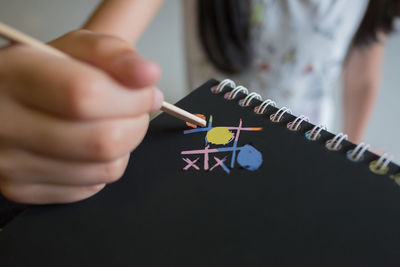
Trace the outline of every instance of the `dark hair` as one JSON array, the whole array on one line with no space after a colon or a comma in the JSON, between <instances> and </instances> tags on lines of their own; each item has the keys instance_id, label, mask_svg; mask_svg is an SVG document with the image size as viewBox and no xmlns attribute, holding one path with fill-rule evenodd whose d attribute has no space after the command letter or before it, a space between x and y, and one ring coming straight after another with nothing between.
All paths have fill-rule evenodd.
<instances>
[{"instance_id":1,"label":"dark hair","mask_svg":"<svg viewBox=\"0 0 400 267\"><path fill-rule=\"evenodd\" d=\"M380 41L378 34L383 33L388 34L394 31L394 21L396 17L400 16L400 0L370 0L365 14L363 19L353 39L353 46L367 46Z\"/></svg>"},{"instance_id":2,"label":"dark hair","mask_svg":"<svg viewBox=\"0 0 400 267\"><path fill-rule=\"evenodd\" d=\"M251 0L197 0L198 16L198 21L200 40L205 51L209 59L217 69L226 73L239 73L246 69L251 61L252 57L250 49L250 30ZM364 17L353 39L353 46L367 46L379 41L378 36L379 32L388 33L392 32L394 28L394 21L395 17L400 15L400 0L370 0Z\"/></svg>"},{"instance_id":3,"label":"dark hair","mask_svg":"<svg viewBox=\"0 0 400 267\"><path fill-rule=\"evenodd\" d=\"M202 45L209 58L218 69L227 73L235 73L240 72L247 67L251 59L250 52L250 34L249 30L250 26L250 0L197 0L198 12L198 17L199 33Z\"/></svg>"}]
</instances>

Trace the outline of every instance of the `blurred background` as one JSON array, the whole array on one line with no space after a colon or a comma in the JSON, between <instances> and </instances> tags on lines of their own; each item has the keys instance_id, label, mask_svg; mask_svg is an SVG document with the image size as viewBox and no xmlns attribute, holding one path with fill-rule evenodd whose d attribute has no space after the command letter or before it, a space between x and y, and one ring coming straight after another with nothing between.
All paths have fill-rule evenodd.
<instances>
[{"instance_id":1,"label":"blurred background","mask_svg":"<svg viewBox=\"0 0 400 267\"><path fill-rule=\"evenodd\" d=\"M138 44L137 49L141 55L158 63L164 71L159 84L165 95L166 100L173 103L185 96L191 88L187 88L182 18L181 0L165 0L162 8L144 34ZM34 0L30 1L22 0L0 0L0 20L29 34L43 41L48 41L80 26L100 1L96 0ZM371 144L374 151L381 152L387 152L393 155L395 162L400 163L400 60L400 34L394 34L388 39L385 53L380 91L370 123L363 141ZM332 129L327 129L334 133L341 132L341 94L340 81L334 94L336 111L336 120Z\"/></svg>"}]
</instances>

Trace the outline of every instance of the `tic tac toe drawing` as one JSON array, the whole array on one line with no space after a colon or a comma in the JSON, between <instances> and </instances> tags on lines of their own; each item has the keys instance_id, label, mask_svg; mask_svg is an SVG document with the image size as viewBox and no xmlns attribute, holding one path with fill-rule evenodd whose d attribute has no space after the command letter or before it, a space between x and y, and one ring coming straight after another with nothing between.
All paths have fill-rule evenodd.
<instances>
[{"instance_id":1,"label":"tic tac toe drawing","mask_svg":"<svg viewBox=\"0 0 400 267\"><path fill-rule=\"evenodd\" d=\"M212 171L217 168L222 168L222 170L229 174L231 169L235 168L235 163L246 170L253 171L257 170L261 165L263 161L262 154L254 146L247 144L240 144L240 138L241 134L248 134L248 132L260 131L263 127L243 127L243 119L240 119L237 126L213 126L213 117L210 116L207 127L201 128L197 128L184 131L184 134L199 134L199 138L204 138L204 147L181 151L182 159L186 165L182 168L185 172L191 170L198 171L203 170L208 171Z\"/></svg>"}]
</instances>

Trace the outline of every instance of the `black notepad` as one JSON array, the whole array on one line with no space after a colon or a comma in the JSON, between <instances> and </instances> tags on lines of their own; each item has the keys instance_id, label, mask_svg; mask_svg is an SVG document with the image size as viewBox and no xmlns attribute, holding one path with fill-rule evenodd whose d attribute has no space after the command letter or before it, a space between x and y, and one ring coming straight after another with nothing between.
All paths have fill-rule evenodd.
<instances>
[{"instance_id":1,"label":"black notepad","mask_svg":"<svg viewBox=\"0 0 400 267\"><path fill-rule=\"evenodd\" d=\"M203 114L208 122L206 128L191 128L181 121L164 114L154 119L143 142L132 154L126 173L119 181L106 187L103 191L91 198L74 204L32 207L10 222L0 234L0 266L9 266L253 266L400 266L400 186L399 167L367 151L362 151L365 146L358 146L346 141L343 135L334 135L304 120L289 124L297 119L284 109L275 108L271 102L263 102L246 94L240 88L232 92L229 81L216 89L218 81L210 80L179 102L178 106L194 113ZM258 108L263 103L266 110Z\"/></svg>"}]
</instances>

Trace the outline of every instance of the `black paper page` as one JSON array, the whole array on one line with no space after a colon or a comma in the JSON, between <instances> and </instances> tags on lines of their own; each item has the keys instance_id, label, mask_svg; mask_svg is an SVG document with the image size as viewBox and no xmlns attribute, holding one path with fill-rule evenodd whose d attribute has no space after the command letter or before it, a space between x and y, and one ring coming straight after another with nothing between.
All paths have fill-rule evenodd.
<instances>
[{"instance_id":1,"label":"black paper page","mask_svg":"<svg viewBox=\"0 0 400 267\"><path fill-rule=\"evenodd\" d=\"M211 170L204 170L204 155L181 155L181 151L205 149L205 132L183 134L190 128L183 122L164 114L153 120L144 142L133 153L127 170L123 178L90 199L73 204L36 207L29 210L10 223L0 235L0 257L2 266L136 266L351 266L397 266L400 258L400 188L388 175L374 175L368 168L368 161L376 156L369 154L362 163L348 161L344 153L353 145L345 141L342 150L334 152L324 148L324 142L333 136L326 132L320 140L313 142L306 139L303 134L313 126L305 123L300 132L288 131L286 122L293 120L294 116L284 116L284 122L272 123L268 118L272 111L265 115L257 115L250 108L243 108L235 101L226 101L222 94L212 94L209 88L216 83L213 79L179 102L179 106L191 112L213 117L213 127L226 126L237 127L242 118L242 127L262 127L263 131L241 131L237 146L250 145L262 153L263 163L257 170L252 171L242 167L235 161L234 168L230 168L232 153L210 153L209 158L209 169L217 163L213 157L227 157L224 163L229 167L229 175L220 165ZM193 161L199 156L196 166L183 170L187 165L184 157Z\"/></svg>"}]
</instances>

